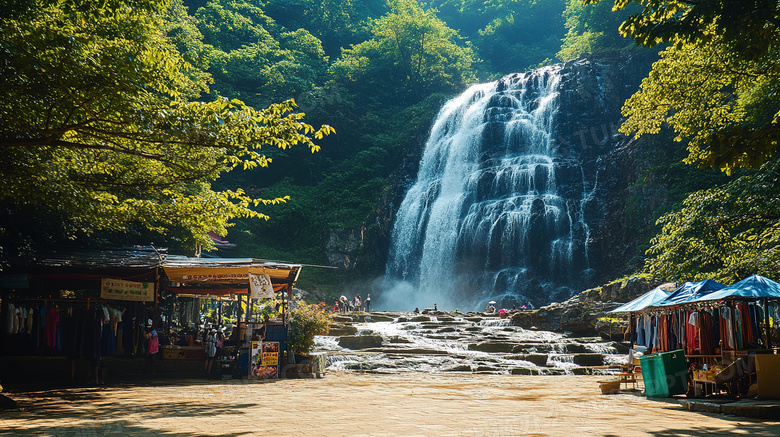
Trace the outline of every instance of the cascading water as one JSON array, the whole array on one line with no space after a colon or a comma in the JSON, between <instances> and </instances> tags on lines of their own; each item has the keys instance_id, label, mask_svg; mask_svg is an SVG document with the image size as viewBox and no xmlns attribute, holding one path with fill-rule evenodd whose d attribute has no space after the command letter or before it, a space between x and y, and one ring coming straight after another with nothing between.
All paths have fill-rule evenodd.
<instances>
[{"instance_id":1,"label":"cascading water","mask_svg":"<svg viewBox=\"0 0 780 437\"><path fill-rule=\"evenodd\" d=\"M530 301L539 304L570 296L588 273L587 238L588 228L583 218L582 205L586 189L581 164L572 158L559 156L555 149L555 128L562 66L558 65L505 77L497 82L475 85L443 107L434 124L421 161L417 180L407 193L398 211L393 231L382 304L385 308L441 307L475 309L493 298L506 306ZM567 181L563 187L559 179Z\"/></svg>"}]
</instances>

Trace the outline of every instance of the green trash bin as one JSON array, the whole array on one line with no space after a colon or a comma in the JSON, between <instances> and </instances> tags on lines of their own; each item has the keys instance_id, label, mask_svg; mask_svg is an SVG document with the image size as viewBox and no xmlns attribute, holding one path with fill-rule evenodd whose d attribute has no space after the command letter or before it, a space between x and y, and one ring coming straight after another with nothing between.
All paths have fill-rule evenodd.
<instances>
[{"instance_id":1,"label":"green trash bin","mask_svg":"<svg viewBox=\"0 0 780 437\"><path fill-rule=\"evenodd\" d=\"M686 393L688 384L687 373L687 364L685 359L683 350L678 350L669 352L659 353L648 355L640 358L640 362L645 388L645 393L647 397L669 397L676 394L682 394Z\"/></svg>"},{"instance_id":2,"label":"green trash bin","mask_svg":"<svg viewBox=\"0 0 780 437\"><path fill-rule=\"evenodd\" d=\"M668 388L668 396L679 394L686 394L688 386L688 371L687 362L685 358L683 349L659 354L662 361Z\"/></svg>"}]
</instances>

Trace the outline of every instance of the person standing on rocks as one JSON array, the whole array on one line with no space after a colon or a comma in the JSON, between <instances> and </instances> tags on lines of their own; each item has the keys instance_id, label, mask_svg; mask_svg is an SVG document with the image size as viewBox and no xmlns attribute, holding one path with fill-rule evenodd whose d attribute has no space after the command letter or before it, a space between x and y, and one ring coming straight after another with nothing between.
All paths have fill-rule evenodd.
<instances>
[{"instance_id":1,"label":"person standing on rocks","mask_svg":"<svg viewBox=\"0 0 780 437\"><path fill-rule=\"evenodd\" d=\"M339 302L337 299L334 303L333 309L332 312L334 313L338 313L339 311Z\"/></svg>"},{"instance_id":2,"label":"person standing on rocks","mask_svg":"<svg viewBox=\"0 0 780 437\"><path fill-rule=\"evenodd\" d=\"M365 304L365 311L368 312L370 311L370 306L371 298L369 293L367 296L367 297L364 302Z\"/></svg>"},{"instance_id":3,"label":"person standing on rocks","mask_svg":"<svg viewBox=\"0 0 780 437\"><path fill-rule=\"evenodd\" d=\"M346 314L349 308L348 302L347 298L343 295L340 297L341 305L341 312L345 314Z\"/></svg>"}]
</instances>

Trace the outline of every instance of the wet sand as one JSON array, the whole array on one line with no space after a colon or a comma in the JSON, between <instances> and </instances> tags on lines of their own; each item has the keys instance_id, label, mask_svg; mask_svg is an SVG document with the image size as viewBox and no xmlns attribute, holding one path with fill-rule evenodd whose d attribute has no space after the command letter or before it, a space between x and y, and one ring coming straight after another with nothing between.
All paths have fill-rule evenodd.
<instances>
[{"instance_id":1,"label":"wet sand","mask_svg":"<svg viewBox=\"0 0 780 437\"><path fill-rule=\"evenodd\" d=\"M34 391L10 394L25 407L22 411L0 412L0 435L100 436L104 435L227 436L261 435L372 436L523 436L546 435L586 436L597 435L626 436L657 435L780 435L780 423L686 411L674 401L646 399L638 394L601 395L597 382L604 376L532 376L402 373L387 375L338 372L316 380L277 380L269 382L215 381L159 381L159 385L126 385L117 387Z\"/></svg>"}]
</instances>

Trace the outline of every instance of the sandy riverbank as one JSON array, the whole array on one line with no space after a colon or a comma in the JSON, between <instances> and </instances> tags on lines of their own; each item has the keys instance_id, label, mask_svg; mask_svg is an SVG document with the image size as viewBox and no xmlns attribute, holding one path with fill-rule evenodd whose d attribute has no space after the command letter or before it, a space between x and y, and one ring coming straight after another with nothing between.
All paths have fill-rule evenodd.
<instances>
[{"instance_id":1,"label":"sandy riverbank","mask_svg":"<svg viewBox=\"0 0 780 437\"><path fill-rule=\"evenodd\" d=\"M11 394L25 407L23 411L0 412L0 435L52 435L63 436L152 435L180 436L191 435L235 436L247 435L398 436L435 436L620 435L780 435L780 423L685 411L676 402L648 400L636 394L601 395L596 381L604 378L596 376L530 376L403 373L393 375L330 373L322 380L280 380L262 383L183 381L158 385L131 385L107 388L36 391Z\"/></svg>"}]
</instances>

